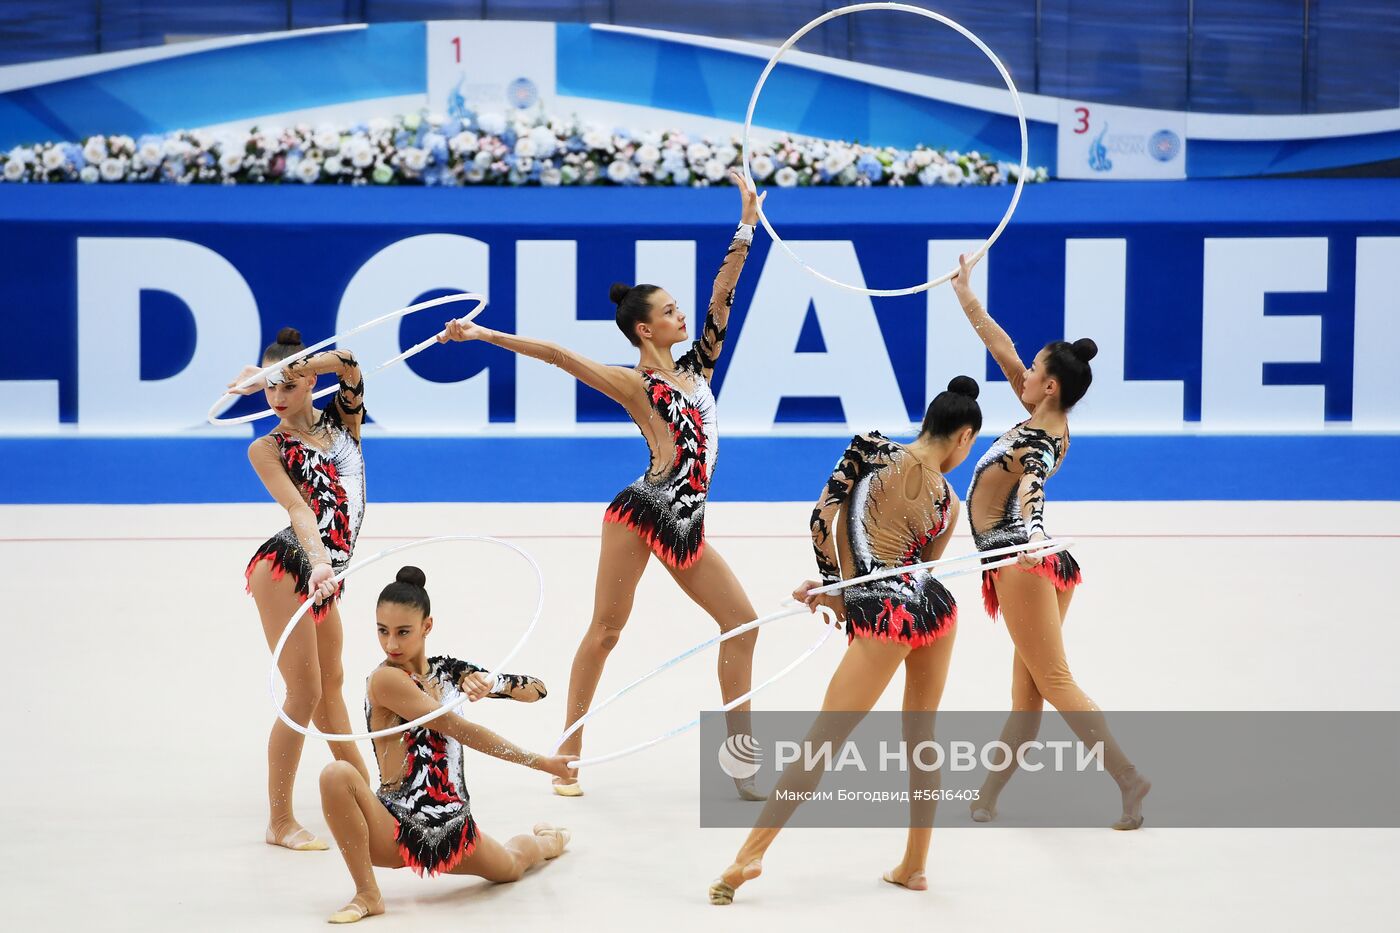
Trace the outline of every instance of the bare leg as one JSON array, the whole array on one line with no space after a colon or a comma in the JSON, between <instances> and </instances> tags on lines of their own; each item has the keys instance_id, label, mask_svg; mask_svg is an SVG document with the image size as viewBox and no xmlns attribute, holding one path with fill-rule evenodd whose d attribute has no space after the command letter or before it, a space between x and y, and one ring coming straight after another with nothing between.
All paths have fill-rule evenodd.
<instances>
[{"instance_id":1,"label":"bare leg","mask_svg":"<svg viewBox=\"0 0 1400 933\"><path fill-rule=\"evenodd\" d=\"M591 706L607 657L616 644L632 608L636 588L651 552L639 535L621 524L604 522L601 535L601 550L596 580L593 617L576 652L571 671L566 709L565 730L585 714ZM571 735L560 747L559 754L581 754L583 733L581 729ZM577 788L577 779L565 781L555 778L555 787ZM576 790L566 795L577 795Z\"/></svg>"},{"instance_id":2,"label":"bare leg","mask_svg":"<svg viewBox=\"0 0 1400 933\"><path fill-rule=\"evenodd\" d=\"M1000 573L996 581L997 591L1008 630L1025 665L1042 697L1058 710L1081 741L1088 745L1102 742L1105 768L1119 785L1122 796L1123 813L1113 828L1134 830L1142 824L1141 803L1151 784L1136 771L1110 732L1100 708L1080 689L1069 670L1063 646L1058 606L1053 585L1044 578L1022 571Z\"/></svg>"},{"instance_id":3,"label":"bare leg","mask_svg":"<svg viewBox=\"0 0 1400 933\"><path fill-rule=\"evenodd\" d=\"M527 870L540 862L556 858L563 852L571 837L567 830L544 823L534 825L532 834L522 834L512 837L503 844L484 834L478 837L474 851L463 859L451 870L451 874L479 876L496 883L505 883L517 881Z\"/></svg>"},{"instance_id":4,"label":"bare leg","mask_svg":"<svg viewBox=\"0 0 1400 933\"><path fill-rule=\"evenodd\" d=\"M305 738L278 719L273 724L268 743L268 780L269 822L265 838L268 843L298 850L322 850L328 847L299 824L293 815L292 802L295 779ZM310 722L321 698L321 684L316 635L311 618L303 618L289 638L279 659L279 670L286 683L286 696L282 711L293 721L304 724ZM260 562L250 577L250 589L257 605L269 647L274 647L288 621L299 606L294 584L289 575L273 581L268 562Z\"/></svg>"},{"instance_id":5,"label":"bare leg","mask_svg":"<svg viewBox=\"0 0 1400 933\"><path fill-rule=\"evenodd\" d=\"M313 720L320 731L333 734L345 734L351 731L349 716L343 695L342 624L337 603L333 603L327 615L316 629L321 688L321 699L313 715ZM371 778L361 755L354 742L335 742L328 745L335 760L349 762L369 785Z\"/></svg>"},{"instance_id":6,"label":"bare leg","mask_svg":"<svg viewBox=\"0 0 1400 933\"><path fill-rule=\"evenodd\" d=\"M989 822L996 817L996 805L1000 794L1017 769L1017 756L1023 746L1036 738L1041 724L1044 700L1019 653L1014 653L1011 683L1011 712L1000 735L1000 741L1013 751L1013 756L1007 767L999 771L990 771L979 792L978 799L971 802L972 819L977 822ZM1056 592L1060 623L1063 628L1075 587Z\"/></svg>"},{"instance_id":7,"label":"bare leg","mask_svg":"<svg viewBox=\"0 0 1400 933\"><path fill-rule=\"evenodd\" d=\"M385 908L373 872L373 866L402 867L403 863L396 844L397 824L373 792L358 770L348 761L335 761L322 770L320 782L323 813L355 885L355 896L329 919L336 923L353 922L366 916L382 914Z\"/></svg>"},{"instance_id":8,"label":"bare leg","mask_svg":"<svg viewBox=\"0 0 1400 933\"><path fill-rule=\"evenodd\" d=\"M829 685L823 702L822 711L804 739L815 748L824 744L841 745L876 702L909 650L905 645L857 637L848 648ZM741 847L735 860L710 888L711 904L730 904L737 887L761 874L761 860L798 804L794 796L814 790L821 781L822 771L791 767L784 771L776 789L793 794L775 793L765 805L757 823Z\"/></svg>"},{"instance_id":9,"label":"bare leg","mask_svg":"<svg viewBox=\"0 0 1400 933\"><path fill-rule=\"evenodd\" d=\"M956 633L956 628L932 643L909 653L905 660L905 677L903 738L908 749L912 749L920 742L933 740L934 720L946 682ZM941 773L927 772L910 767L910 825L903 859L895 868L883 875L884 880L915 890L926 890L925 868L936 808L936 792L941 786ZM929 792L923 800L917 799L920 791Z\"/></svg>"},{"instance_id":10,"label":"bare leg","mask_svg":"<svg viewBox=\"0 0 1400 933\"><path fill-rule=\"evenodd\" d=\"M667 568L681 589L701 608L715 620L722 632L727 632L757 618L757 614L737 578L720 553L708 543L697 563L686 569ZM726 705L751 690L753 658L758 632L752 630L742 635L723 642L720 647L717 672L722 697ZM747 701L725 714L728 735L751 734L751 703ZM753 800L764 799L749 779L735 781L741 796Z\"/></svg>"}]
</instances>

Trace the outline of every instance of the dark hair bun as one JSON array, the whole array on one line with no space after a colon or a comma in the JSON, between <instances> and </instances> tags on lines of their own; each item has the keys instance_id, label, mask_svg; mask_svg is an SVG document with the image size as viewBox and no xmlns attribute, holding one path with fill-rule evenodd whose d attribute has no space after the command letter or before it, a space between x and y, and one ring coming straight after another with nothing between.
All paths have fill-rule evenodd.
<instances>
[{"instance_id":1,"label":"dark hair bun","mask_svg":"<svg viewBox=\"0 0 1400 933\"><path fill-rule=\"evenodd\" d=\"M615 304L620 304L632 289L633 287L620 282L616 282L611 285L609 293L610 300Z\"/></svg>"},{"instance_id":2,"label":"dark hair bun","mask_svg":"<svg viewBox=\"0 0 1400 933\"><path fill-rule=\"evenodd\" d=\"M300 333L296 328L290 327L284 327L278 333L276 341L277 344L292 346L298 346L302 344L302 337Z\"/></svg>"},{"instance_id":3,"label":"dark hair bun","mask_svg":"<svg viewBox=\"0 0 1400 933\"><path fill-rule=\"evenodd\" d=\"M1086 337L1074 341L1072 345L1072 350L1075 356L1084 363L1088 363L1096 356L1098 351L1096 343L1091 339Z\"/></svg>"},{"instance_id":4,"label":"dark hair bun","mask_svg":"<svg viewBox=\"0 0 1400 933\"><path fill-rule=\"evenodd\" d=\"M980 390L978 383L972 377L965 375L960 375L955 377L948 383L947 390L974 400L978 397Z\"/></svg>"},{"instance_id":5,"label":"dark hair bun","mask_svg":"<svg viewBox=\"0 0 1400 933\"><path fill-rule=\"evenodd\" d=\"M420 588L424 588L426 583L426 575L422 570L414 566L409 565L401 568L396 575L396 582L414 586Z\"/></svg>"}]
</instances>

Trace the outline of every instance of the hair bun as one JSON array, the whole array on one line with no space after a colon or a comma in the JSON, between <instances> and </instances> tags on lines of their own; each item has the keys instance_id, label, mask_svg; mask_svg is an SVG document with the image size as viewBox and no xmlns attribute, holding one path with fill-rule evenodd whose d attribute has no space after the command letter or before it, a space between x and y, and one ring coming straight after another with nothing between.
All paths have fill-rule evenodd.
<instances>
[{"instance_id":1,"label":"hair bun","mask_svg":"<svg viewBox=\"0 0 1400 933\"><path fill-rule=\"evenodd\" d=\"M1084 363L1088 363L1096 356L1098 351L1096 343L1091 339L1086 337L1074 341L1072 345L1072 350L1075 356Z\"/></svg>"},{"instance_id":2,"label":"hair bun","mask_svg":"<svg viewBox=\"0 0 1400 933\"><path fill-rule=\"evenodd\" d=\"M979 396L980 388L975 379L966 375L955 376L948 384L947 391L975 400Z\"/></svg>"},{"instance_id":3,"label":"hair bun","mask_svg":"<svg viewBox=\"0 0 1400 933\"><path fill-rule=\"evenodd\" d=\"M278 331L276 342L278 344L292 346L298 346L302 344L302 337L300 333L296 328L290 327L285 327Z\"/></svg>"},{"instance_id":4,"label":"hair bun","mask_svg":"<svg viewBox=\"0 0 1400 933\"><path fill-rule=\"evenodd\" d=\"M424 588L426 583L426 575L422 570L415 566L408 565L401 568L396 575L396 582L403 583L420 588Z\"/></svg>"},{"instance_id":5,"label":"hair bun","mask_svg":"<svg viewBox=\"0 0 1400 933\"><path fill-rule=\"evenodd\" d=\"M620 304L632 289L632 286L619 282L614 282L610 288L609 295L611 301L615 304Z\"/></svg>"}]
</instances>

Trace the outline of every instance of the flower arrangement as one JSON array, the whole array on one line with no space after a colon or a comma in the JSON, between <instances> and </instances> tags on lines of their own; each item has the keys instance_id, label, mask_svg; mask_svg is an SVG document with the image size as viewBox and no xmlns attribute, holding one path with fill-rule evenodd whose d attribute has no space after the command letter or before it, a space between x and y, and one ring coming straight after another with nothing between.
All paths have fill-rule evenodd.
<instances>
[{"instance_id":1,"label":"flower arrangement","mask_svg":"<svg viewBox=\"0 0 1400 933\"><path fill-rule=\"evenodd\" d=\"M13 183L85 182L89 183L430 185L434 186L491 185L538 186L616 185L694 187L729 184L728 171L740 163L739 139L716 140L675 131L632 132L524 111L508 116L487 112L453 117L422 113L343 126L256 128L247 133L219 134L201 130L142 136L91 136L81 143L51 142L0 152L0 180ZM990 161L976 151L964 154L922 147L911 150L785 137L753 146L750 167L757 183L781 186L934 186L994 185L1016 181L1018 164ZM1044 167L1027 170L1027 183L1046 180Z\"/></svg>"}]
</instances>

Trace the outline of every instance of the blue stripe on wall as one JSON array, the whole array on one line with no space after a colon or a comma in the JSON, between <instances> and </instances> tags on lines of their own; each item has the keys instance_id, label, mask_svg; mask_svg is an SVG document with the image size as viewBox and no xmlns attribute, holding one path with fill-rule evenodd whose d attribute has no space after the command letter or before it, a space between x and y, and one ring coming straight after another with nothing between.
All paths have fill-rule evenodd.
<instances>
[{"instance_id":1,"label":"blue stripe on wall","mask_svg":"<svg viewBox=\"0 0 1400 933\"><path fill-rule=\"evenodd\" d=\"M397 23L254 43L174 57L0 94L0 147L54 140L77 141L88 135L161 133L288 111L384 97L425 93L426 87L426 47L424 23Z\"/></svg>"},{"instance_id":2,"label":"blue stripe on wall","mask_svg":"<svg viewBox=\"0 0 1400 933\"><path fill-rule=\"evenodd\" d=\"M1078 435L1063 469L1049 482L1048 496L1060 501L1311 500L1400 500L1400 475L1385 466L1400 458L1400 435L1321 434L1286 436L1228 436L1206 435L1138 436ZM465 501L469 502L608 501L644 468L647 454L641 438L481 437L447 438L370 438L365 443L370 500L408 502ZM246 461L247 438L7 438L0 441L0 504L262 502L269 498ZM840 437L798 438L733 437L724 439L711 495L717 501L814 501L847 442ZM949 476L959 493L966 489L973 464L993 439L983 437L965 464Z\"/></svg>"}]
</instances>

